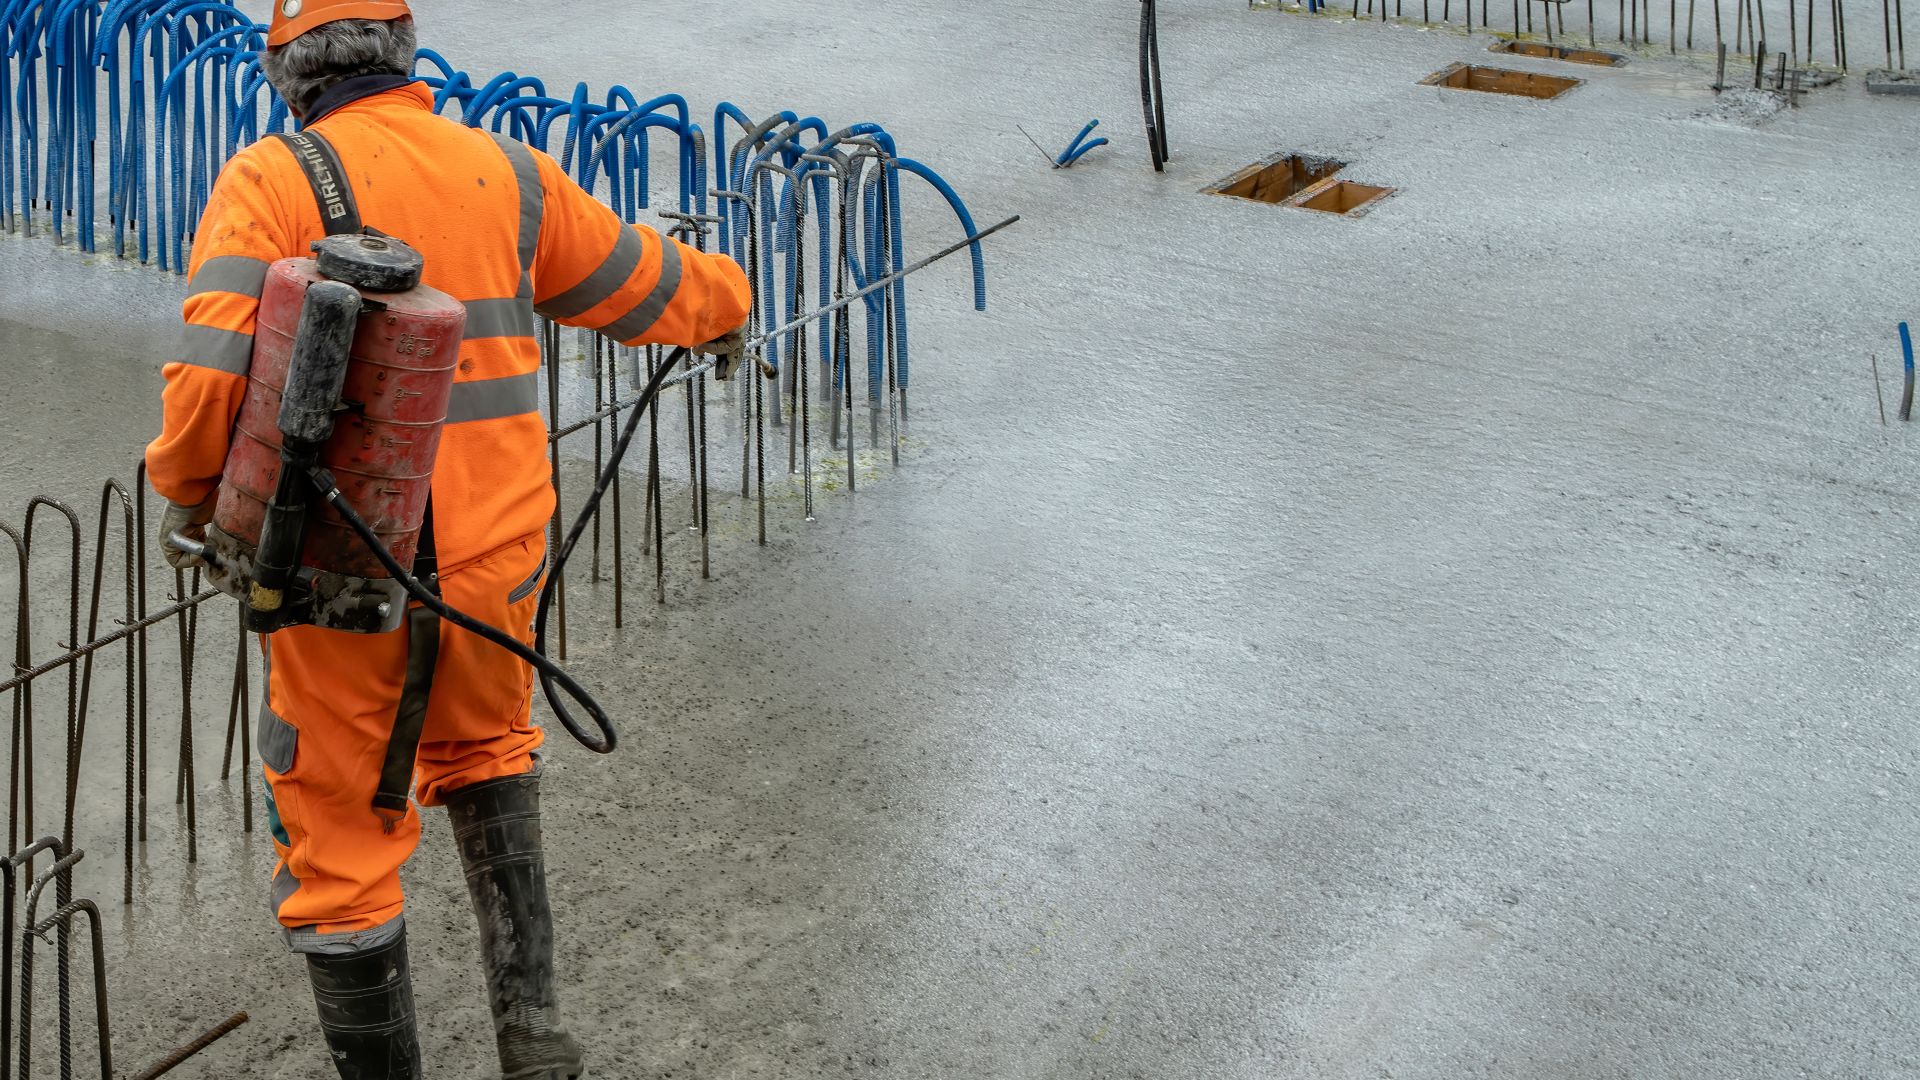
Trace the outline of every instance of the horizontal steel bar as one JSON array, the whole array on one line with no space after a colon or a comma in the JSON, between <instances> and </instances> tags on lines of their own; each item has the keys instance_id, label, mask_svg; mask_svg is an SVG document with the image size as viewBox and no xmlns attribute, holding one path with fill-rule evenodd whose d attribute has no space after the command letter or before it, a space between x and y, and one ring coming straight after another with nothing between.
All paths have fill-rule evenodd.
<instances>
[{"instance_id":1,"label":"horizontal steel bar","mask_svg":"<svg viewBox=\"0 0 1920 1080\"><path fill-rule=\"evenodd\" d=\"M849 306L853 303L890 286L903 278L967 248L1021 220L1018 214L951 245L899 271L873 282L864 288L747 343L747 348L751 349ZM638 397L606 407L580 421L552 433L549 439L551 443L618 415L635 406L639 401ZM712 361L707 361L671 378L662 384L662 389L685 382L710 370L714 365Z\"/></svg>"},{"instance_id":2,"label":"horizontal steel bar","mask_svg":"<svg viewBox=\"0 0 1920 1080\"><path fill-rule=\"evenodd\" d=\"M0 693L12 690L44 675L76 662L111 645L125 640L142 631L178 615L221 594L217 590L209 589L189 599L175 604L138 622L23 672L0 684Z\"/></svg>"},{"instance_id":3,"label":"horizontal steel bar","mask_svg":"<svg viewBox=\"0 0 1920 1080\"><path fill-rule=\"evenodd\" d=\"M1016 215L976 233L916 263L886 277L878 279L862 289L765 334L747 343L747 348L753 348L782 335L798 329L826 315L831 314L891 285L903 278L954 254L1020 221L1020 216Z\"/></svg>"},{"instance_id":4,"label":"horizontal steel bar","mask_svg":"<svg viewBox=\"0 0 1920 1080\"><path fill-rule=\"evenodd\" d=\"M152 1080L171 1071L249 1021L249 1015L245 1012L240 1012L173 1053L138 1076L133 1080Z\"/></svg>"}]
</instances>

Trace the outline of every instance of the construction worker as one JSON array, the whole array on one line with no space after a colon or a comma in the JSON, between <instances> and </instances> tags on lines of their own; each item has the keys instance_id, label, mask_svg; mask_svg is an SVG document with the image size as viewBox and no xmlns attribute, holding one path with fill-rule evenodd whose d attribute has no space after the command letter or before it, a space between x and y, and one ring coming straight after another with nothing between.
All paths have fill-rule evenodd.
<instances>
[{"instance_id":1,"label":"construction worker","mask_svg":"<svg viewBox=\"0 0 1920 1080\"><path fill-rule=\"evenodd\" d=\"M646 226L626 227L542 152L434 115L431 91L411 79L417 35L405 0L277 0L263 69L312 139L267 138L240 152L219 176L194 240L183 349L165 366L164 431L146 451L151 484L169 503L160 535L203 535L246 387L259 296L270 263L305 254L344 214L413 246L425 257L425 283L465 303L469 318L432 487L429 554L448 604L529 640L547 557L543 532L554 510L545 426L538 412L535 313L630 344L687 345L712 354L738 353L751 290L733 261L690 249ZM384 818L371 809L404 692L431 683L412 779L417 804L447 806L479 923L501 1067L511 1080L572 1080L583 1075L582 1054L558 1015L538 805L540 729L530 723L532 673L528 665L463 630L439 623L423 643L407 634L357 635L297 626L268 638L269 692L259 734L276 853L271 902L292 950L306 955L322 1028L342 1078L384 1080L421 1075L398 872L417 844L421 821L402 791L399 811ZM168 547L174 566L190 565L192 556Z\"/></svg>"}]
</instances>

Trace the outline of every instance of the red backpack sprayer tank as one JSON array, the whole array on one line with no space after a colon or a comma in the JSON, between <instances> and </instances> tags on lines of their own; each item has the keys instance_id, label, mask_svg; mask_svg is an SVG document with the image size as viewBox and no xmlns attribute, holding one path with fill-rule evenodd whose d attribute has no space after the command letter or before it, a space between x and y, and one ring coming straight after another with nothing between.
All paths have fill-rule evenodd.
<instances>
[{"instance_id":1,"label":"red backpack sprayer tank","mask_svg":"<svg viewBox=\"0 0 1920 1080\"><path fill-rule=\"evenodd\" d=\"M315 259L283 259L270 267L261 302L247 393L238 416L208 541L211 584L242 601L246 630L266 634L293 624L372 634L396 630L405 615L406 590L338 512L319 504L308 472L323 467L398 564L412 564L426 518L432 475L467 317L463 304L420 283L424 262L409 246L390 238L365 234L334 236L314 244Z\"/></svg>"}]
</instances>

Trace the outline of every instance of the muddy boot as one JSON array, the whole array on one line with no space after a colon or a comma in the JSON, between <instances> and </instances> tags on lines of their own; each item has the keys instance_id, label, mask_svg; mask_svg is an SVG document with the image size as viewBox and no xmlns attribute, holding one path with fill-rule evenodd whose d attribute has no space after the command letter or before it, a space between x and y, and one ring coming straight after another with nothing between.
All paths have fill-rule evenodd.
<instances>
[{"instance_id":1,"label":"muddy boot","mask_svg":"<svg viewBox=\"0 0 1920 1080\"><path fill-rule=\"evenodd\" d=\"M421 1076L421 1057L418 1043L405 933L393 942L371 951L339 956L308 956L309 972L321 1024L336 1067L343 1080L414 1080Z\"/></svg>"},{"instance_id":2,"label":"muddy boot","mask_svg":"<svg viewBox=\"0 0 1920 1080\"><path fill-rule=\"evenodd\" d=\"M452 792L446 799L479 926L499 1055L505 1080L579 1080L585 1076L580 1049L561 1025L554 984L552 920L547 893L540 821L538 778L530 775L483 782Z\"/></svg>"}]
</instances>

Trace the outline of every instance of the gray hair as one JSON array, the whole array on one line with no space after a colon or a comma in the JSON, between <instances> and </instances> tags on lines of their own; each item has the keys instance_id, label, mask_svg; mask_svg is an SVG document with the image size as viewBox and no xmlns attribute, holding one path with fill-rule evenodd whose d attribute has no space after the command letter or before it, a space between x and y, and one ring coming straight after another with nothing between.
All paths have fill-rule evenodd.
<instances>
[{"instance_id":1,"label":"gray hair","mask_svg":"<svg viewBox=\"0 0 1920 1080\"><path fill-rule=\"evenodd\" d=\"M261 62L267 79L297 116L305 116L319 97L335 83L360 76L388 74L407 76L413 72L418 38L410 16L388 21L346 20L320 25L285 45L268 49Z\"/></svg>"}]
</instances>

